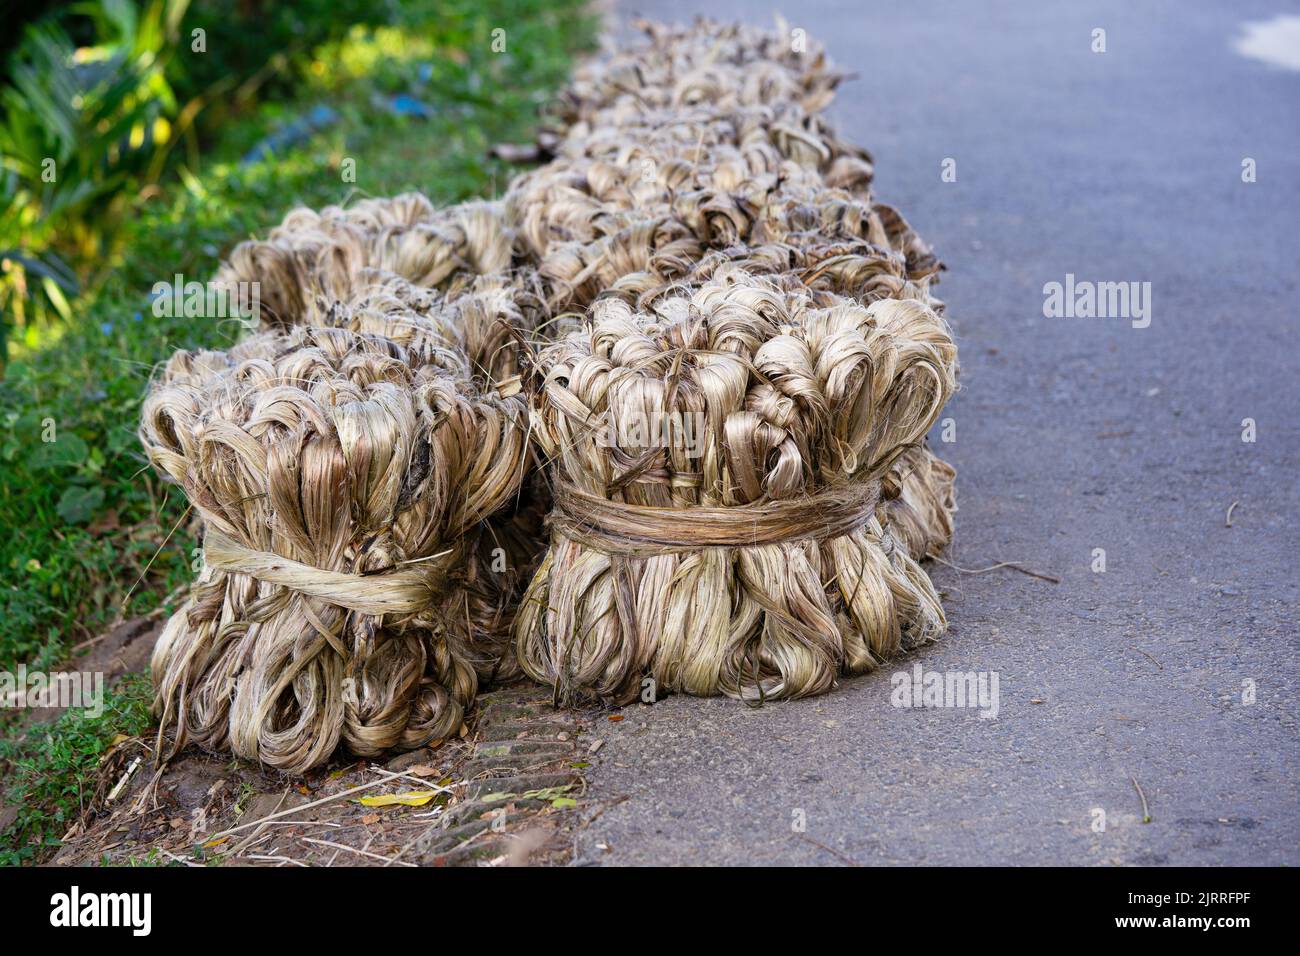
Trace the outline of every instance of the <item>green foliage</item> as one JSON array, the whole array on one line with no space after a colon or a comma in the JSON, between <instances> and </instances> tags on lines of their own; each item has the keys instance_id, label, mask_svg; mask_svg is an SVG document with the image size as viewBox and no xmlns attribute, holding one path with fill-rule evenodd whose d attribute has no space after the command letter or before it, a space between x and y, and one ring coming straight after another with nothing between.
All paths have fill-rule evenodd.
<instances>
[{"instance_id":1,"label":"green foliage","mask_svg":"<svg viewBox=\"0 0 1300 956\"><path fill-rule=\"evenodd\" d=\"M20 741L0 740L0 759L12 761L7 802L19 809L16 818L0 839L0 865L11 866L35 861L57 844L60 837L77 820L92 795L86 791L86 781L92 780L102 754L118 734L130 736L144 734L150 726L149 703L152 693L147 679L138 675L125 678L114 689L106 690L103 714L90 718L81 710L68 710L51 724L33 726Z\"/></svg>"},{"instance_id":2,"label":"green foliage","mask_svg":"<svg viewBox=\"0 0 1300 956\"><path fill-rule=\"evenodd\" d=\"M181 26L183 53L173 61L170 73L174 86L183 98L198 96L234 77L241 83L254 78L264 98L278 98L294 93L302 63L317 47L346 34L353 26L392 23L402 17L403 6L427 13L427 3L404 4L393 0L243 0L237 4L226 0L193 0ZM213 103L216 114L209 125L215 129L227 120L226 104ZM194 51L197 30L201 30L203 52Z\"/></svg>"},{"instance_id":3,"label":"green foliage","mask_svg":"<svg viewBox=\"0 0 1300 956\"><path fill-rule=\"evenodd\" d=\"M158 179L178 105L164 71L187 0L152 0L139 12L130 0L102 0L78 8L90 16L98 43L78 48L57 20L30 24L8 63L8 81L0 91L0 153L3 157L0 190L6 212L0 215L0 309L19 327L72 316L68 301L80 288L76 273L90 271L138 189Z\"/></svg>"}]
</instances>

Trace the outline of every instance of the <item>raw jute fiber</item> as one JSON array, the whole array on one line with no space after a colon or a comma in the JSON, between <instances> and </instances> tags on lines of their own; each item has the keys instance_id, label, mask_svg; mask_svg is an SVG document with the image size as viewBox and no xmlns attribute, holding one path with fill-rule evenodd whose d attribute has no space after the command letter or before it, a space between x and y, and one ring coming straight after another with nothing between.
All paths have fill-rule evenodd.
<instances>
[{"instance_id":1,"label":"raw jute fiber","mask_svg":"<svg viewBox=\"0 0 1300 956\"><path fill-rule=\"evenodd\" d=\"M476 202L438 211L423 194L409 193L389 199L366 199L347 209L331 206L318 212L305 208L294 209L264 240L249 240L236 247L214 280L219 285L258 281L260 285L260 316L265 327L283 327L317 324L334 301L346 301L374 282L373 272L395 276L425 290L459 291L479 276L497 275L509 271L512 244L505 228L501 204Z\"/></svg>"},{"instance_id":2,"label":"raw jute fiber","mask_svg":"<svg viewBox=\"0 0 1300 956\"><path fill-rule=\"evenodd\" d=\"M546 140L556 160L515 180L505 201L521 255L534 262L549 305L558 312L583 308L604 293L637 297L671 282L697 282L721 260L743 263L750 271L793 273L808 285L869 302L881 298L916 298L943 312L929 289L941 264L895 209L873 199L869 190L874 168L869 152L841 140L820 114L840 80L817 47L793 54L789 36L701 22L685 31L647 26L647 40L586 67L562 100Z\"/></svg>"},{"instance_id":3,"label":"raw jute fiber","mask_svg":"<svg viewBox=\"0 0 1300 956\"><path fill-rule=\"evenodd\" d=\"M477 387L510 396L520 391L517 341L532 326L526 315L536 298L522 285L491 276L476 276L458 291L449 293L421 287L376 267L359 273L357 291L349 302L330 296L304 274L269 277L301 300L313 303L315 326L382 335L404 349L409 361L419 365L449 362L459 371L466 360ZM465 591L465 607L451 624L476 631L479 645L494 645L496 651L476 663L482 676L517 674L508 636L515 603L539 557L536 544L548 499L536 481L531 481L509 505L469 532L481 541L463 575L471 584ZM257 334L226 352L177 353L165 369L164 382L208 374L243 358L268 357L267 348L285 348L290 340ZM308 282L308 287L288 286L289 282ZM298 209L287 218L301 217Z\"/></svg>"},{"instance_id":4,"label":"raw jute fiber","mask_svg":"<svg viewBox=\"0 0 1300 956\"><path fill-rule=\"evenodd\" d=\"M335 305L334 326L261 333L221 357L212 353L175 356L146 402L141 436L154 466L180 484L203 522L204 568L185 605L170 619L156 647L152 665L161 730L172 737L172 752L190 742L297 773L322 763L341 745L360 756L411 748L456 734L482 674L497 669L502 650L473 625L476 580L466 576L485 518L510 504L523 478L526 443L524 399L477 386L455 330L413 313L371 311ZM374 330L397 326L397 337Z\"/></svg>"},{"instance_id":5,"label":"raw jute fiber","mask_svg":"<svg viewBox=\"0 0 1300 956\"><path fill-rule=\"evenodd\" d=\"M901 650L935 638L945 626L941 605L917 559L943 544L951 477L919 445L954 387L956 351L944 321L919 300L882 300L869 305L727 268L697 289L666 294L644 313L613 297L596 303L586 328L545 349L539 359L535 436L553 462L552 543L520 610L516 626L520 661L529 676L552 685L562 701L594 696L623 702L639 695L646 675L663 691L753 698L802 697L829 690L838 674L864 672ZM638 423L680 421L694 436L628 443Z\"/></svg>"},{"instance_id":6,"label":"raw jute fiber","mask_svg":"<svg viewBox=\"0 0 1300 956\"><path fill-rule=\"evenodd\" d=\"M920 561L940 554L952 535L954 471L925 448L924 437L956 385L957 353L933 287L943 266L901 215L872 196L873 156L839 136L822 114L843 78L814 44L797 51L784 25L774 33L701 21L685 29L647 26L645 40L584 66L547 116L538 144L551 161L514 179L501 200L438 209L419 193L291 213L266 237L236 247L216 282L260 284L260 330L226 352L177 353L147 399L141 435L154 467L183 487L204 525L205 567L186 604L169 622L155 652L156 707L174 750L191 742L297 772L321 764L340 747L358 755L417 746L455 733L479 683L523 671L555 688L557 699L632 700L649 676L660 693L725 694L751 701L814 694L943 633L944 613Z\"/></svg>"},{"instance_id":7,"label":"raw jute fiber","mask_svg":"<svg viewBox=\"0 0 1300 956\"><path fill-rule=\"evenodd\" d=\"M726 694L751 700L827 691L839 674L859 672L943 633L944 613L919 560L939 553L952 535L953 470L926 449L922 439L956 384L956 351L932 289L941 264L897 211L871 197L871 154L841 139L821 116L841 79L816 46L795 53L787 28L771 33L701 21L684 30L647 25L646 40L585 67L554 110L540 143L555 159L516 180L505 198L518 256L533 264L561 340L540 352L533 379L535 436L552 464L552 543L521 608L516 628L520 663L530 675L555 687L557 699L633 699L648 675L660 693ZM695 422L697 434L635 438L635 422Z\"/></svg>"}]
</instances>

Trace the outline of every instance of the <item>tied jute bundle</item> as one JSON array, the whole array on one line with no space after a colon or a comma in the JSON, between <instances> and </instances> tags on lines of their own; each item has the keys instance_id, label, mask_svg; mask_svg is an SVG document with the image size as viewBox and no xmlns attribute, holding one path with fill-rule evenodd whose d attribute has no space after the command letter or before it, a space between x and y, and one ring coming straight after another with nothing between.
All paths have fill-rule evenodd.
<instances>
[{"instance_id":1,"label":"tied jute bundle","mask_svg":"<svg viewBox=\"0 0 1300 956\"><path fill-rule=\"evenodd\" d=\"M382 268L365 268L340 286L303 272L271 273L265 280L282 295L310 305L302 317L305 325L379 334L404 347L415 365L434 362L430 349L449 348L468 361L477 384L509 396L520 389L518 340L531 330L538 303L527 279L508 280L496 275L460 276L450 290L424 288ZM473 533L479 540L465 568L465 605L450 625L475 631L478 642L491 647L494 652L476 661L481 677L516 675L509 637L514 605L539 558L537 542L548 501L532 481L507 508L485 520ZM389 202L371 201L370 210L423 208L428 202L412 194ZM447 211L446 218L473 223L486 205L474 203ZM341 288L356 288L351 299L343 302L336 296ZM297 209L285 222L306 219L310 211ZM247 353L248 342L234 347L232 354ZM376 213L363 217L364 206L353 218L376 220ZM338 218L338 210L318 218ZM371 229L385 227L381 218Z\"/></svg>"},{"instance_id":2,"label":"tied jute bundle","mask_svg":"<svg viewBox=\"0 0 1300 956\"><path fill-rule=\"evenodd\" d=\"M409 193L389 199L366 199L347 209L331 206L318 212L305 208L293 209L265 240L249 240L236 247L216 277L215 284L235 289L240 282L259 282L260 316L263 326L275 328L317 324L332 303L352 299L363 287L373 284L375 271L403 279L422 289L455 292L470 285L476 277L503 274L510 268L512 241L500 203L474 202L438 211L423 194Z\"/></svg>"},{"instance_id":3,"label":"tied jute bundle","mask_svg":"<svg viewBox=\"0 0 1300 956\"><path fill-rule=\"evenodd\" d=\"M918 560L946 543L952 474L919 445L954 387L957 354L944 321L921 301L885 299L868 305L726 267L697 289L663 293L645 313L614 297L598 301L585 328L544 349L538 357L534 435L554 463L552 543L525 597L516 624L519 660L530 677L554 685L558 699L633 699L647 674L663 690L754 699L803 696L827 691L839 674L865 672L897 652L935 638L946 626L940 602ZM656 429L664 422L681 424L672 436Z\"/></svg>"},{"instance_id":4,"label":"tied jute bundle","mask_svg":"<svg viewBox=\"0 0 1300 956\"><path fill-rule=\"evenodd\" d=\"M624 151L614 159L562 158L517 180L506 200L524 257L536 262L538 279L551 309L583 308L612 288L656 288L666 282L696 282L701 263L718 256L765 271L795 271L808 285L867 301L883 298L917 298L942 312L942 305L929 290L941 266L929 248L894 208L872 200L864 181L859 185L786 158L761 116L728 117L727 127L749 123L753 128L738 135L744 145L701 148L698 143L638 140L636 131L618 130Z\"/></svg>"},{"instance_id":5,"label":"tied jute bundle","mask_svg":"<svg viewBox=\"0 0 1300 956\"><path fill-rule=\"evenodd\" d=\"M572 151L583 139L611 128L629 126L640 114L706 105L724 109L763 105L789 105L811 115L827 107L844 75L833 69L820 45L803 37L802 49L797 49L790 26L778 17L774 31L699 19L686 28L641 21L636 24L645 35L645 42L616 49L607 56L582 65L571 83L546 110L548 120L539 139L543 146L562 153Z\"/></svg>"},{"instance_id":6,"label":"tied jute bundle","mask_svg":"<svg viewBox=\"0 0 1300 956\"><path fill-rule=\"evenodd\" d=\"M516 231L520 256L535 263L549 305L556 311L584 308L604 293L641 296L672 282L699 283L719 257L758 272L795 272L808 285L869 302L884 298L917 298L941 313L943 306L930 292L941 264L896 210L871 198L872 158L867 151L841 140L821 116L841 78L814 44L795 50L791 32L780 24L775 34L700 20L687 30L646 25L647 40L585 67L560 101L547 134L555 161L517 179L506 197L507 217Z\"/></svg>"},{"instance_id":7,"label":"tied jute bundle","mask_svg":"<svg viewBox=\"0 0 1300 956\"><path fill-rule=\"evenodd\" d=\"M647 26L647 41L585 67L556 110L540 144L557 158L515 181L505 199L520 258L534 263L548 305L557 312L593 310L589 320L539 357L535 435L555 464L551 547L526 597L517 626L520 662L531 676L554 685L558 698L633 698L649 674L659 690L758 698L810 694L939 634L945 625L938 599L917 561L939 553L951 536L953 471L921 444L956 379L956 354L931 288L942 265L896 210L871 197L872 156L839 138L821 116L841 78L817 47L795 50L783 25L773 34L701 21L684 30ZM680 443L609 438L623 423L656 416L701 421L701 455L684 454Z\"/></svg>"},{"instance_id":8,"label":"tied jute bundle","mask_svg":"<svg viewBox=\"0 0 1300 956\"><path fill-rule=\"evenodd\" d=\"M454 330L420 316L358 312L336 326L261 333L222 358L213 353L174 357L145 403L141 437L154 467L180 484L204 525L204 568L183 607L168 621L152 661L161 736L172 735L171 754L191 742L298 773L324 762L340 744L359 756L412 748L456 734L480 678L498 667L502 649L475 627L469 607L477 582L466 576L486 518L509 504L520 489L526 452L526 410L522 397L477 387ZM379 321L401 323L405 343L365 327Z\"/></svg>"}]
</instances>

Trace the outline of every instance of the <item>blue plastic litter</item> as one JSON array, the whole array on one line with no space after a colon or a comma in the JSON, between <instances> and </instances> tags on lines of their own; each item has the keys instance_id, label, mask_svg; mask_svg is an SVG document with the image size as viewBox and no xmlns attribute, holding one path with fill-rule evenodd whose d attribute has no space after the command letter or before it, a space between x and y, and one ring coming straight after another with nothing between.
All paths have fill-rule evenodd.
<instances>
[{"instance_id":1,"label":"blue plastic litter","mask_svg":"<svg viewBox=\"0 0 1300 956\"><path fill-rule=\"evenodd\" d=\"M388 108L396 115L413 117L421 119L428 119L435 115L435 110L429 105L407 94L400 94L392 97L388 102Z\"/></svg>"},{"instance_id":2,"label":"blue plastic litter","mask_svg":"<svg viewBox=\"0 0 1300 956\"><path fill-rule=\"evenodd\" d=\"M303 142L315 133L331 125L339 120L339 114L329 106L317 105L306 115L295 120L286 126L262 139L242 158L240 165L247 166L260 161L273 154L278 153Z\"/></svg>"}]
</instances>

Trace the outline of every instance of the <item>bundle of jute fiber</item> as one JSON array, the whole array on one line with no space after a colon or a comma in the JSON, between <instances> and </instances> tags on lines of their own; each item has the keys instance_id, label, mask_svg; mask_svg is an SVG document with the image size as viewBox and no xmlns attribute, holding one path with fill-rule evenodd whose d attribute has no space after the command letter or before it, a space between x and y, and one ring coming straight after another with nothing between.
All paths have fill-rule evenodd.
<instances>
[{"instance_id":1,"label":"bundle of jute fiber","mask_svg":"<svg viewBox=\"0 0 1300 956\"><path fill-rule=\"evenodd\" d=\"M516 624L519 660L529 676L553 686L558 699L632 700L651 676L658 690L757 699L804 696L828 690L839 674L865 672L897 652L937 637L946 624L937 595L917 560L946 540L951 478L919 445L954 387L956 351L943 320L919 300L881 300L868 306L727 266L696 290L667 291L644 313L613 297L596 302L586 327L540 351L534 433L554 465L551 545L527 593Z\"/></svg>"},{"instance_id":2,"label":"bundle of jute fiber","mask_svg":"<svg viewBox=\"0 0 1300 956\"><path fill-rule=\"evenodd\" d=\"M705 103L721 107L736 107L788 102L811 114L823 109L844 77L830 65L822 48L805 37L797 38L779 18L773 31L700 19L686 28L639 21L646 42L629 44L581 67L568 87L548 107L542 142L559 152L574 143L573 128L599 129L621 124L610 121L608 110L634 111L684 107Z\"/></svg>"},{"instance_id":3,"label":"bundle of jute fiber","mask_svg":"<svg viewBox=\"0 0 1300 956\"><path fill-rule=\"evenodd\" d=\"M477 388L464 355L437 342L446 335L432 327L408 346L375 332L323 327L264 333L239 346L224 364L210 355L175 359L146 401L141 436L153 464L181 485L203 524L204 569L182 608L168 622L154 652L153 669L161 737L172 735L171 754L190 742L298 773L324 762L340 746L362 756L415 747L456 734L477 688L478 671L495 665L453 625L466 598L459 578L483 520L509 503L519 490L526 447L523 398Z\"/></svg>"},{"instance_id":4,"label":"bundle of jute fiber","mask_svg":"<svg viewBox=\"0 0 1300 956\"><path fill-rule=\"evenodd\" d=\"M867 193L872 175L871 155L865 149L840 139L820 115L844 76L830 67L823 51L809 40L797 44L783 23L773 32L702 21L685 30L645 24L646 43L629 45L584 67L553 108L551 133L557 155L566 160L590 159L632 166L643 176L655 161L679 165L678 173L714 166L735 171L737 157L746 161L746 178L778 173L784 180L809 170L819 173L825 184ZM694 181L704 189L716 180L706 171ZM732 156L720 154L728 146Z\"/></svg>"},{"instance_id":5,"label":"bundle of jute fiber","mask_svg":"<svg viewBox=\"0 0 1300 956\"><path fill-rule=\"evenodd\" d=\"M872 200L865 185L787 159L759 118L749 117L758 125L740 137L742 144L638 140L639 130L614 130L625 150L613 159L561 158L517 179L505 199L521 258L535 264L548 304L555 310L584 307L611 284L632 273L649 273L665 280L684 278L708 252L724 252L733 257L740 246L759 258L787 257L811 278L840 281L832 290L862 299L901 295L926 299L934 308L942 308L929 292L941 264L895 209ZM885 273L895 291L881 292L862 280ZM737 117L714 122L732 128Z\"/></svg>"},{"instance_id":6,"label":"bundle of jute fiber","mask_svg":"<svg viewBox=\"0 0 1300 956\"><path fill-rule=\"evenodd\" d=\"M376 270L352 302L335 302L321 318L321 326L381 335L404 347L413 364L430 364L434 348L454 349L457 360L465 359L478 389L509 397L520 392L518 341L530 333L531 325L519 303L533 300L525 285L513 285L496 276L480 276L458 291L446 292L419 288L401 278ZM507 504L464 532L466 558L455 574L460 600L448 603L443 626L454 635L453 646L475 649L471 660L482 680L505 679L517 674L510 634L514 608L540 557L538 544L549 499L535 481L525 481ZM532 472L530 456L519 465L525 476Z\"/></svg>"},{"instance_id":7,"label":"bundle of jute fiber","mask_svg":"<svg viewBox=\"0 0 1300 956\"><path fill-rule=\"evenodd\" d=\"M378 268L363 270L348 283L356 288L349 300L339 300L302 275L282 275L275 278L281 289L314 304L311 316L313 326L379 334L406 348L415 362L424 363L430 346L450 348L467 360L478 387L507 396L520 392L518 342L531 334L538 300L526 275L509 281L495 274L461 278L449 291L425 288ZM468 559L459 572L462 599L445 621L446 627L460 631L462 645L473 645L480 651L473 660L481 678L508 677L517 674L510 637L514 608L539 558L538 540L549 501L535 481L522 487L519 496L464 535L479 542L467 548ZM291 283L307 280L309 286L299 289ZM467 217L462 206L457 215Z\"/></svg>"},{"instance_id":8,"label":"bundle of jute fiber","mask_svg":"<svg viewBox=\"0 0 1300 956\"><path fill-rule=\"evenodd\" d=\"M359 287L348 299L321 300L315 323L274 328L251 335L225 350L176 351L165 363L146 402L141 435L154 464L174 480L183 483L185 467L193 457L188 447L181 453L170 453L166 439L173 434L183 443L202 412L201 404L211 380L251 360L273 361L308 342L308 329L337 329L359 334L369 346L386 348L415 368L434 364L457 376L474 375L482 388L506 394L518 393L518 355L508 345L525 327L510 293L498 280L477 279L470 289L451 296L416 286L390 273L370 269ZM151 411L165 391L164 418L154 422ZM183 391L190 401L180 400Z\"/></svg>"},{"instance_id":9,"label":"bundle of jute fiber","mask_svg":"<svg viewBox=\"0 0 1300 956\"><path fill-rule=\"evenodd\" d=\"M315 324L332 302L351 299L361 287L373 283L372 270L395 275L421 288L454 292L471 283L477 276L505 274L511 266L511 238L504 221L504 211L499 203L475 202L438 210L421 194L410 193L389 199L368 199L346 209L330 206L319 212L301 207L290 212L265 240L248 240L236 247L214 281L219 286L236 289L239 283L259 283L259 313L265 327Z\"/></svg>"},{"instance_id":10,"label":"bundle of jute fiber","mask_svg":"<svg viewBox=\"0 0 1300 956\"><path fill-rule=\"evenodd\" d=\"M498 204L476 202L437 211L418 193L387 200L368 200L348 209L294 210L266 241L249 241L238 247L219 275L218 282L257 281L273 303L294 303L293 308L262 311L263 328L326 327L381 334L410 349L427 340L463 352L479 385L509 396L519 391L518 341L530 334L541 306L528 275L504 278L495 272L509 264L510 252ZM475 661L482 678L516 674L509 636L514 606L538 559L537 546L547 502L533 483L511 505L466 534L481 541L462 570L464 600L446 626L460 629L484 651ZM427 227L451 222L454 242L448 244L445 233L432 232L431 248L460 250L457 269L440 288L429 288L373 264L368 250L383 246L382 236L410 227ZM314 238L326 233L334 236L322 255Z\"/></svg>"},{"instance_id":11,"label":"bundle of jute fiber","mask_svg":"<svg viewBox=\"0 0 1300 956\"><path fill-rule=\"evenodd\" d=\"M534 263L552 310L582 309L616 283L649 288L671 281L697 282L697 263L712 253L761 269L797 270L810 283L867 302L882 298L920 298L940 312L944 305L930 293L942 265L896 210L871 198L872 160L868 151L842 140L821 116L841 78L817 46L780 23L775 33L699 20L686 29L646 25L647 39L585 66L552 112L551 147L557 159L514 181L505 201L520 260Z\"/></svg>"},{"instance_id":12,"label":"bundle of jute fiber","mask_svg":"<svg viewBox=\"0 0 1300 956\"><path fill-rule=\"evenodd\" d=\"M867 302L880 298L917 298L941 312L943 307L930 291L939 263L898 214L881 204L868 208L829 189L820 189L806 202L775 196L772 203L747 209L729 200L720 204L707 194L681 195L663 210L652 204L632 212L591 211L591 237L549 242L532 250L538 262L537 275L549 305L555 312L583 308L617 285L655 288L667 282L693 282L702 264L720 257L738 263L754 262L756 269L799 273L810 284ZM536 203L541 212L533 221L544 223L565 207L564 201Z\"/></svg>"},{"instance_id":13,"label":"bundle of jute fiber","mask_svg":"<svg viewBox=\"0 0 1300 956\"><path fill-rule=\"evenodd\" d=\"M519 371L518 339L532 333L535 296L523 285L515 285L498 276L478 276L449 292L419 286L397 275L378 269L367 269L356 277L355 290L347 297L318 296L310 321L292 323L283 327L339 327L385 335L406 347L433 336L433 343L459 350L470 364L470 369L483 385L503 391L517 390Z\"/></svg>"}]
</instances>

